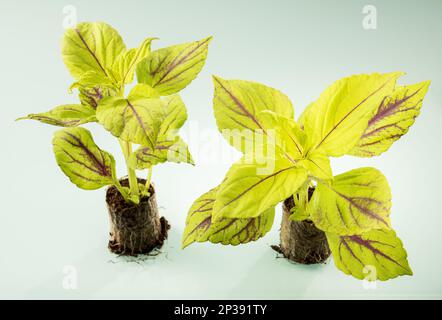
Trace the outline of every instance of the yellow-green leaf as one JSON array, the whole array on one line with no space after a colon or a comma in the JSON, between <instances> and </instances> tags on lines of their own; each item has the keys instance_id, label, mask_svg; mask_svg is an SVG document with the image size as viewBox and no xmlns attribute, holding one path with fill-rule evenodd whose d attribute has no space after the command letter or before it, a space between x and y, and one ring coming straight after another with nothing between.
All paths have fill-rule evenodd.
<instances>
[{"instance_id":1,"label":"yellow-green leaf","mask_svg":"<svg viewBox=\"0 0 442 320\"><path fill-rule=\"evenodd\" d=\"M181 128L187 119L187 111L183 101L179 95L175 94L162 99L166 105L163 109L163 120L159 132L159 137L165 137L170 136L175 134L179 128Z\"/></svg>"},{"instance_id":2,"label":"yellow-green leaf","mask_svg":"<svg viewBox=\"0 0 442 320\"><path fill-rule=\"evenodd\" d=\"M162 118L161 118L164 106L164 102L159 99L147 99L143 98L139 99L107 98L102 100L97 109L97 119L103 126L115 136L123 140L128 141L145 146L148 146L153 149L157 138L160 125Z\"/></svg>"},{"instance_id":3,"label":"yellow-green leaf","mask_svg":"<svg viewBox=\"0 0 442 320\"><path fill-rule=\"evenodd\" d=\"M259 167L254 163L247 163L245 156L230 168L225 179L221 184L214 207L213 213L215 220L222 217L231 218L249 218L256 217L268 209L274 206L296 192L299 187L304 183L307 178L306 170L297 166L285 158L279 156L275 159L269 159L264 168Z\"/></svg>"},{"instance_id":4,"label":"yellow-green leaf","mask_svg":"<svg viewBox=\"0 0 442 320\"><path fill-rule=\"evenodd\" d=\"M113 80L115 79L112 73L112 67L116 59L125 49L125 45L121 37L117 31L107 24L100 22L89 23L89 22L79 23L77 26L66 31L62 43L62 57L67 68L75 79L79 79L85 73L89 71L94 71L108 77Z\"/></svg>"},{"instance_id":5,"label":"yellow-green leaf","mask_svg":"<svg viewBox=\"0 0 442 320\"><path fill-rule=\"evenodd\" d=\"M379 280L383 281L403 275L411 275L413 274L407 260L407 254L403 246L402 241L398 238L393 230L372 230L360 235L337 235L330 233L326 234L336 267L345 273L359 279L365 279L369 281Z\"/></svg>"},{"instance_id":6,"label":"yellow-green leaf","mask_svg":"<svg viewBox=\"0 0 442 320\"><path fill-rule=\"evenodd\" d=\"M208 37L199 41L172 46L153 51L148 57L139 62L136 69L138 82L145 83L149 85L162 95L169 95L178 92L184 88L193 80L194 80L203 67L207 56L209 43L212 37Z\"/></svg>"},{"instance_id":7,"label":"yellow-green leaf","mask_svg":"<svg viewBox=\"0 0 442 320\"><path fill-rule=\"evenodd\" d=\"M224 245L237 245L257 240L265 235L272 228L274 217L274 206L255 218L237 219L222 218L216 221L212 219L212 211L218 189L217 187L204 194L194 202L189 211L186 222L186 227L184 231L182 242L183 249L194 242L202 242L209 241L213 243L220 243Z\"/></svg>"},{"instance_id":8,"label":"yellow-green leaf","mask_svg":"<svg viewBox=\"0 0 442 320\"><path fill-rule=\"evenodd\" d=\"M159 94L151 87L149 85L145 84L136 84L131 90L129 93L127 98L130 100L132 99L149 98L160 98Z\"/></svg>"},{"instance_id":9,"label":"yellow-green leaf","mask_svg":"<svg viewBox=\"0 0 442 320\"><path fill-rule=\"evenodd\" d=\"M271 130L275 131L276 144L285 152L290 159L294 160L301 159L304 155L304 146L306 141L306 137L304 132L292 118L288 118L269 110L261 111L257 116L257 118L260 122L265 124L267 131Z\"/></svg>"},{"instance_id":10,"label":"yellow-green leaf","mask_svg":"<svg viewBox=\"0 0 442 320\"><path fill-rule=\"evenodd\" d=\"M114 82L113 82L107 77L102 73L100 73L96 71L88 71L84 73L83 73L79 79L79 80L72 84L70 88L68 89L72 90L76 88L87 88L98 87L116 89Z\"/></svg>"},{"instance_id":11,"label":"yellow-green leaf","mask_svg":"<svg viewBox=\"0 0 442 320\"><path fill-rule=\"evenodd\" d=\"M367 157L376 156L388 150L392 144L402 136L407 133L409 128L414 122L416 117L419 115L423 100L428 90L430 81L420 83L396 88L392 95L384 98L381 102L376 114L369 120L368 125L358 143L348 154L363 157Z\"/></svg>"},{"instance_id":12,"label":"yellow-green leaf","mask_svg":"<svg viewBox=\"0 0 442 320\"><path fill-rule=\"evenodd\" d=\"M28 119L36 120L44 123L57 126L68 127L74 127L88 122L92 122L96 121L95 111L92 107L84 105L74 104L70 104L68 105L62 105L55 108L47 112L40 113L34 114L29 114L28 116L17 119L17 120Z\"/></svg>"},{"instance_id":13,"label":"yellow-green leaf","mask_svg":"<svg viewBox=\"0 0 442 320\"><path fill-rule=\"evenodd\" d=\"M178 94L169 96L163 98L164 106L162 110L163 112L161 116L161 124L158 131L158 135L154 149L148 146L142 146L133 153L130 158L130 165L139 169L149 168L153 165L166 162L166 161L179 163L182 162L194 164L193 160L186 144L178 135L178 131L187 119L187 112L184 103Z\"/></svg>"},{"instance_id":14,"label":"yellow-green leaf","mask_svg":"<svg viewBox=\"0 0 442 320\"><path fill-rule=\"evenodd\" d=\"M95 143L89 131L83 128L78 127L76 128L69 128L58 131L54 134L53 143L53 149L57 163L63 171L74 184L83 189L90 190L94 190L113 183L115 179L115 162L112 155L100 149Z\"/></svg>"},{"instance_id":15,"label":"yellow-green leaf","mask_svg":"<svg viewBox=\"0 0 442 320\"><path fill-rule=\"evenodd\" d=\"M114 73L120 84L128 84L133 82L133 78L136 66L141 60L145 58L150 54L151 46L151 42L158 38L146 38L143 42L138 48L134 48L127 50L123 51L117 58L112 68Z\"/></svg>"},{"instance_id":16,"label":"yellow-green leaf","mask_svg":"<svg viewBox=\"0 0 442 320\"><path fill-rule=\"evenodd\" d=\"M342 79L336 82L324 91L317 100L306 109L301 117L302 123L301 124L305 131L309 140L308 149L318 149L325 155L338 157L348 153L355 145L367 127L368 122L375 112L384 97L390 95L393 91L397 78L403 74L395 71L394 73L380 74L376 73L368 75L357 75Z\"/></svg>"},{"instance_id":17,"label":"yellow-green leaf","mask_svg":"<svg viewBox=\"0 0 442 320\"><path fill-rule=\"evenodd\" d=\"M161 140L157 141L154 149L153 150L149 147L143 146L140 147L131 154L129 161L130 166L137 169L145 169L157 164L166 162L185 163L194 164L194 162L186 144L179 136L175 136L172 140Z\"/></svg>"},{"instance_id":18,"label":"yellow-green leaf","mask_svg":"<svg viewBox=\"0 0 442 320\"><path fill-rule=\"evenodd\" d=\"M332 171L330 164L330 161L328 157L318 152L313 151L307 155L303 158L298 160L297 163L300 167L301 166L307 170L309 175L314 178L318 178L326 182L333 178Z\"/></svg>"},{"instance_id":19,"label":"yellow-green leaf","mask_svg":"<svg viewBox=\"0 0 442 320\"><path fill-rule=\"evenodd\" d=\"M335 176L330 185L322 183L318 184L307 207L310 217L317 227L324 231L342 235L360 234L371 229L390 228L390 222L389 217L391 205L391 193L387 180L379 170L372 168L360 168Z\"/></svg>"},{"instance_id":20,"label":"yellow-green leaf","mask_svg":"<svg viewBox=\"0 0 442 320\"><path fill-rule=\"evenodd\" d=\"M260 112L265 110L269 110L287 118L293 118L293 107L287 96L277 90L255 82L238 80L225 80L219 77L213 77L215 89L213 102L216 121L220 131L227 129L230 130L242 130L246 129L250 130L261 129L265 130L267 126L272 127L272 124L261 123L257 117Z\"/></svg>"}]
</instances>

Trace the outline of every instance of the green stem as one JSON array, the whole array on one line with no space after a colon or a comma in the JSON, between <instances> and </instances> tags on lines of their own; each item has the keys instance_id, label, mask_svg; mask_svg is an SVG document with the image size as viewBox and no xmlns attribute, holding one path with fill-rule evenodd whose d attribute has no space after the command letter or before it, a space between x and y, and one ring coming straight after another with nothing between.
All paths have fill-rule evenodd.
<instances>
[{"instance_id":1,"label":"green stem","mask_svg":"<svg viewBox=\"0 0 442 320\"><path fill-rule=\"evenodd\" d=\"M131 168L129 165L129 158L132 152L132 144L129 142L119 139L119 142L122 149L125 160L128 173L129 186L130 190L131 199L136 203L139 203L139 195L138 178L137 180L135 169Z\"/></svg>"},{"instance_id":2,"label":"green stem","mask_svg":"<svg viewBox=\"0 0 442 320\"><path fill-rule=\"evenodd\" d=\"M148 173L146 181L146 189L148 193L149 191L149 190L151 182L153 168L151 167L149 168L148 169Z\"/></svg>"},{"instance_id":3,"label":"green stem","mask_svg":"<svg viewBox=\"0 0 442 320\"><path fill-rule=\"evenodd\" d=\"M116 180L114 184L117 189L126 201L130 201L130 199L129 195L121 185L119 181L120 180Z\"/></svg>"}]
</instances>

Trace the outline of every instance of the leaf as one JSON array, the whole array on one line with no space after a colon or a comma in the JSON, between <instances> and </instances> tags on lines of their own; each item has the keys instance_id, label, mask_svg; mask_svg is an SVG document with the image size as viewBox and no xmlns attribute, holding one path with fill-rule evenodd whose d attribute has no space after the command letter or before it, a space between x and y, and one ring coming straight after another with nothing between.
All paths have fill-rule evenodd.
<instances>
[{"instance_id":1,"label":"leaf","mask_svg":"<svg viewBox=\"0 0 442 320\"><path fill-rule=\"evenodd\" d=\"M333 179L332 170L330 165L330 161L328 157L318 152L312 152L302 159L299 159L297 162L298 165L304 168L308 171L309 175L315 178L319 178L320 180L327 181Z\"/></svg>"},{"instance_id":2,"label":"leaf","mask_svg":"<svg viewBox=\"0 0 442 320\"><path fill-rule=\"evenodd\" d=\"M269 110L261 111L257 116L258 120L266 125L267 131L272 129L276 131L276 143L282 150L288 154L290 159L294 160L301 159L304 155L304 147L306 139L305 133L303 131L295 121L291 118L287 118Z\"/></svg>"},{"instance_id":3,"label":"leaf","mask_svg":"<svg viewBox=\"0 0 442 320\"><path fill-rule=\"evenodd\" d=\"M107 77L102 73L99 73L95 71L88 71L81 75L81 76L78 81L71 85L70 89L68 90L72 90L76 88L82 88L87 87L85 88L98 87L107 88L116 90L115 84Z\"/></svg>"},{"instance_id":4,"label":"leaf","mask_svg":"<svg viewBox=\"0 0 442 320\"><path fill-rule=\"evenodd\" d=\"M187 111L183 101L178 94L162 98L165 104L163 116L164 118L161 124L159 132L159 136L162 137L172 136L176 133L179 128L181 128L187 119Z\"/></svg>"},{"instance_id":5,"label":"leaf","mask_svg":"<svg viewBox=\"0 0 442 320\"><path fill-rule=\"evenodd\" d=\"M116 88L107 87L100 85L95 86L91 87L87 87L79 85L78 88L79 94L79 98L82 105L89 106L96 110L101 100L107 97L111 97L116 96L118 92Z\"/></svg>"},{"instance_id":6,"label":"leaf","mask_svg":"<svg viewBox=\"0 0 442 320\"><path fill-rule=\"evenodd\" d=\"M112 67L114 73L116 77L121 84L129 84L133 82L133 78L136 66L141 60L145 58L150 54L151 48L151 42L158 38L147 38L142 43L139 48L134 48L127 50L123 51L117 58Z\"/></svg>"},{"instance_id":7,"label":"leaf","mask_svg":"<svg viewBox=\"0 0 442 320\"><path fill-rule=\"evenodd\" d=\"M258 129L262 130L265 134L266 129L273 128L273 124L264 123L258 119L258 115L261 111L268 110L272 111L286 118L293 118L293 107L287 96L277 90L255 82L238 80L225 80L215 76L213 78L215 89L213 102L216 121L219 129L223 133L231 133L233 136L242 134L246 135L248 131L253 133ZM240 151L244 151L244 140L240 143L233 143L234 140L223 134L229 143ZM245 135L244 139L248 140Z\"/></svg>"},{"instance_id":8,"label":"leaf","mask_svg":"<svg viewBox=\"0 0 442 320\"><path fill-rule=\"evenodd\" d=\"M74 28L67 30L62 41L62 57L67 68L75 79L79 79L85 73L89 71L94 71L102 74L114 81L115 79L111 71L112 66L117 58L125 49L125 45L121 37L117 31L107 24L100 22L89 23L89 22L80 23Z\"/></svg>"},{"instance_id":9,"label":"leaf","mask_svg":"<svg viewBox=\"0 0 442 320\"><path fill-rule=\"evenodd\" d=\"M95 143L89 131L83 128L78 127L65 129L58 131L54 134L53 143L53 149L57 163L63 171L74 184L83 189L92 190L100 188L107 185L113 184L115 179L115 162L112 155L100 149Z\"/></svg>"},{"instance_id":10,"label":"leaf","mask_svg":"<svg viewBox=\"0 0 442 320\"><path fill-rule=\"evenodd\" d=\"M177 136L172 140L157 141L154 151L149 147L140 147L132 153L129 159L129 165L133 168L140 169L145 169L157 164L167 162L165 161L179 163L183 162L195 165L186 143L179 137Z\"/></svg>"},{"instance_id":11,"label":"leaf","mask_svg":"<svg viewBox=\"0 0 442 320\"><path fill-rule=\"evenodd\" d=\"M34 114L29 114L28 116L17 119L17 120L28 119L36 120L44 123L57 126L68 127L74 127L88 122L92 122L96 121L95 114L95 110L91 107L83 105L73 104L67 105L62 105L55 108L47 112L40 113Z\"/></svg>"},{"instance_id":12,"label":"leaf","mask_svg":"<svg viewBox=\"0 0 442 320\"><path fill-rule=\"evenodd\" d=\"M384 74L357 75L342 79L336 82L324 91L318 99L306 109L300 119L309 140L308 146L310 150L318 149L325 155L338 157L348 153L358 141L366 128L369 120L376 111L383 98L391 94L394 88L396 80L403 73L396 72Z\"/></svg>"},{"instance_id":13,"label":"leaf","mask_svg":"<svg viewBox=\"0 0 442 320\"><path fill-rule=\"evenodd\" d=\"M178 135L178 129L182 127L187 118L187 112L184 104L179 95L173 95L162 98L164 105L161 123L158 133L158 137L154 149L148 146L143 146L136 150L131 156L130 161L130 165L138 169L143 169L148 168L159 163L163 163L167 161L176 163L185 162L193 165L194 162L186 144Z\"/></svg>"},{"instance_id":14,"label":"leaf","mask_svg":"<svg viewBox=\"0 0 442 320\"><path fill-rule=\"evenodd\" d=\"M263 170L254 163L249 163L243 158L232 166L229 170L224 181L221 184L214 207L214 213L213 214L216 219L223 217L228 218L250 218L258 216L269 208L274 206L296 192L297 189L304 183L307 178L306 171L281 156L275 159L269 159L266 165L270 166L274 165L272 169Z\"/></svg>"},{"instance_id":15,"label":"leaf","mask_svg":"<svg viewBox=\"0 0 442 320\"><path fill-rule=\"evenodd\" d=\"M159 94L151 87L149 85L143 84L136 84L131 90L127 98L130 100L132 99L149 98L160 98Z\"/></svg>"},{"instance_id":16,"label":"leaf","mask_svg":"<svg viewBox=\"0 0 442 320\"><path fill-rule=\"evenodd\" d=\"M411 275L413 274L407 260L407 254L400 239L398 238L393 230L372 230L360 235L344 235L340 236L329 233L326 234L336 267L348 275L351 275L358 279L376 280L377 279L383 281L394 278L401 275ZM376 274L369 274L374 271Z\"/></svg>"},{"instance_id":17,"label":"leaf","mask_svg":"<svg viewBox=\"0 0 442 320\"><path fill-rule=\"evenodd\" d=\"M371 229L390 228L390 224L389 217L391 205L391 193L387 180L377 169L371 168L359 168L336 176L330 185L319 183L318 184L308 205L307 210L310 214L312 220L318 228L324 231L342 235L360 234Z\"/></svg>"},{"instance_id":18,"label":"leaf","mask_svg":"<svg viewBox=\"0 0 442 320\"><path fill-rule=\"evenodd\" d=\"M365 157L377 156L388 150L393 143L395 141L408 132L409 127L413 124L420 111L424 97L427 93L430 81L420 83L396 88L392 95L384 98L381 102L376 114L371 118L361 138L357 144L348 154Z\"/></svg>"},{"instance_id":19,"label":"leaf","mask_svg":"<svg viewBox=\"0 0 442 320\"><path fill-rule=\"evenodd\" d=\"M164 105L163 101L159 99L150 99L142 98L138 99L106 98L100 104L97 109L97 119L103 126L115 136L123 140L149 147L154 148L157 137Z\"/></svg>"},{"instance_id":20,"label":"leaf","mask_svg":"<svg viewBox=\"0 0 442 320\"><path fill-rule=\"evenodd\" d=\"M272 228L274 217L274 206L262 214L255 218L241 219L236 219L222 218L217 221L212 221L212 211L218 189L218 186L203 195L195 201L189 211L186 222L186 226L184 231L182 243L182 249L195 242L202 242L209 241L213 243L221 243L224 245L237 245L257 240L265 235Z\"/></svg>"},{"instance_id":21,"label":"leaf","mask_svg":"<svg viewBox=\"0 0 442 320\"><path fill-rule=\"evenodd\" d=\"M209 37L198 41L177 45L160 49L152 52L149 56L142 60L137 66L136 70L138 82L147 84L154 88L161 95L169 95L178 92L184 88L193 80L194 80L203 67L207 56L209 43L213 37Z\"/></svg>"}]
</instances>

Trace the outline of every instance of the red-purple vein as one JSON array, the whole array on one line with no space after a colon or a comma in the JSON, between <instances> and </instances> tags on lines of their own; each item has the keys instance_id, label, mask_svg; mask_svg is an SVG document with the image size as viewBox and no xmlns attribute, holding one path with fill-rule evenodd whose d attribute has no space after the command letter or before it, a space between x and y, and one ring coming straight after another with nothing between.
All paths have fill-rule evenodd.
<instances>
[{"instance_id":1,"label":"red-purple vein","mask_svg":"<svg viewBox=\"0 0 442 320\"><path fill-rule=\"evenodd\" d=\"M197 46L184 55L181 59L172 61L172 62L168 67L166 71L158 81L155 85L157 85L163 82L163 81L170 73L176 67L184 62L188 57L202 46L211 40L211 38L209 38L204 41L200 42Z\"/></svg>"},{"instance_id":2,"label":"red-purple vein","mask_svg":"<svg viewBox=\"0 0 442 320\"><path fill-rule=\"evenodd\" d=\"M100 68L107 77L108 75L104 68L100 62L96 55L91 49L88 45L78 29L75 29L76 34L78 35L83 44L86 48L88 51L92 56L97 63Z\"/></svg>"},{"instance_id":3,"label":"red-purple vein","mask_svg":"<svg viewBox=\"0 0 442 320\"><path fill-rule=\"evenodd\" d=\"M321 145L336 128L351 114L357 109L370 98L379 91L386 86L386 84L390 82L394 77L392 77L381 86L365 98L349 112L335 125L333 127L320 142L316 147L317 148Z\"/></svg>"}]
</instances>

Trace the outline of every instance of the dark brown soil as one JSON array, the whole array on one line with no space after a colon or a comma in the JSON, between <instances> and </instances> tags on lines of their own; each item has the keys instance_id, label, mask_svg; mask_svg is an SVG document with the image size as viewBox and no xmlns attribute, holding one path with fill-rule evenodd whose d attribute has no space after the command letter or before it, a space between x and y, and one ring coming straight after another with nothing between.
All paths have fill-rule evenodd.
<instances>
[{"instance_id":1,"label":"dark brown soil","mask_svg":"<svg viewBox=\"0 0 442 320\"><path fill-rule=\"evenodd\" d=\"M327 241L325 233L317 228L311 220L296 221L290 220L290 209L294 207L293 197L290 197L284 201L283 208L283 216L281 224L280 239L281 242L279 246L271 246L274 250L281 254L286 258L292 261L303 264L310 264L325 263L331 253ZM309 201L314 191L314 188L309 188Z\"/></svg>"},{"instance_id":2,"label":"dark brown soil","mask_svg":"<svg viewBox=\"0 0 442 320\"><path fill-rule=\"evenodd\" d=\"M108 188L106 194L106 201L108 208L110 223L110 238L108 246L111 252L122 255L130 255L147 254L156 249L161 248L167 236L168 230L170 226L164 217L159 218L158 206L156 200L154 187L151 185L149 189L150 196L141 198L138 205L127 203L114 185ZM128 186L128 180L124 179L120 181L122 186ZM145 179L137 179L141 183L145 183Z\"/></svg>"}]
</instances>

